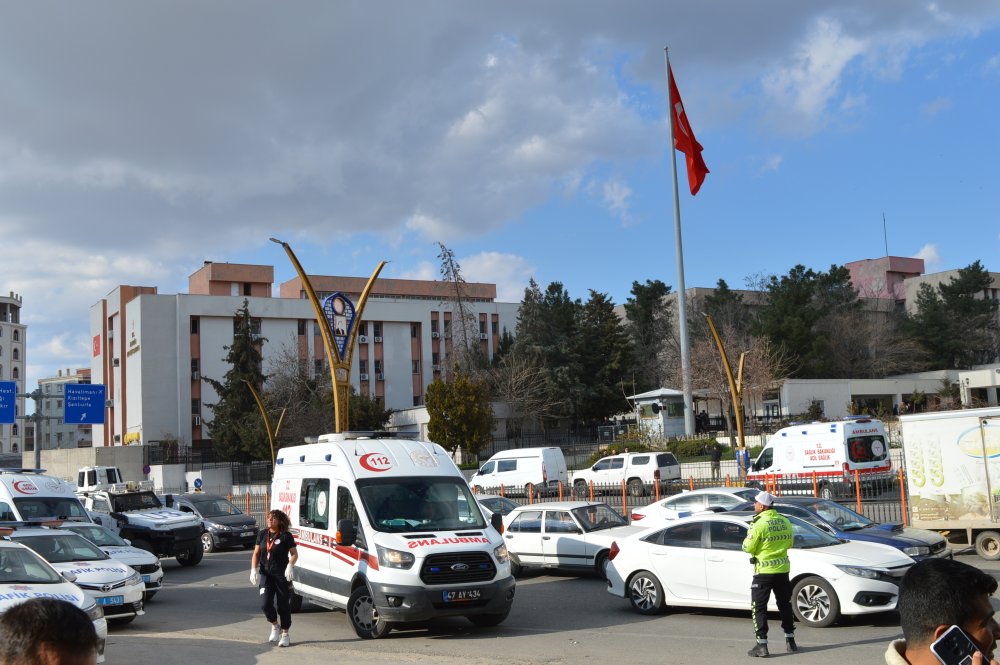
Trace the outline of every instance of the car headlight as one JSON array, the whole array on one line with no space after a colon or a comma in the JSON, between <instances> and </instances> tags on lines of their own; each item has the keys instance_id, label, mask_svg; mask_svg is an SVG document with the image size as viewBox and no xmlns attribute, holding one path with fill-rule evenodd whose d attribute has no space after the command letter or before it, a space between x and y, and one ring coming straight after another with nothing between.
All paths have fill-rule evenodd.
<instances>
[{"instance_id":1,"label":"car headlight","mask_svg":"<svg viewBox=\"0 0 1000 665\"><path fill-rule=\"evenodd\" d=\"M92 621L95 621L102 618L104 615L103 609L96 603L88 607L83 608L83 610Z\"/></svg>"},{"instance_id":2,"label":"car headlight","mask_svg":"<svg viewBox=\"0 0 1000 665\"><path fill-rule=\"evenodd\" d=\"M494 554L499 563L505 563L509 561L509 554L505 544L501 544L494 549Z\"/></svg>"},{"instance_id":3,"label":"car headlight","mask_svg":"<svg viewBox=\"0 0 1000 665\"><path fill-rule=\"evenodd\" d=\"M377 552L379 561L381 565L392 568L408 569L413 565L415 558L413 554L376 545Z\"/></svg>"},{"instance_id":4,"label":"car headlight","mask_svg":"<svg viewBox=\"0 0 1000 665\"><path fill-rule=\"evenodd\" d=\"M141 575L134 571L126 580L126 583L130 585L140 584L144 583Z\"/></svg>"},{"instance_id":5,"label":"car headlight","mask_svg":"<svg viewBox=\"0 0 1000 665\"><path fill-rule=\"evenodd\" d=\"M930 554L930 546L912 546L901 549L903 553L909 556L926 556Z\"/></svg>"},{"instance_id":6,"label":"car headlight","mask_svg":"<svg viewBox=\"0 0 1000 665\"><path fill-rule=\"evenodd\" d=\"M232 531L230 527L225 525L212 523L207 523L207 529L214 531L227 532Z\"/></svg>"},{"instance_id":7,"label":"car headlight","mask_svg":"<svg viewBox=\"0 0 1000 665\"><path fill-rule=\"evenodd\" d=\"M840 565L836 565L836 568L850 575L870 579L878 579L883 575L882 571L875 569L856 566Z\"/></svg>"}]
</instances>

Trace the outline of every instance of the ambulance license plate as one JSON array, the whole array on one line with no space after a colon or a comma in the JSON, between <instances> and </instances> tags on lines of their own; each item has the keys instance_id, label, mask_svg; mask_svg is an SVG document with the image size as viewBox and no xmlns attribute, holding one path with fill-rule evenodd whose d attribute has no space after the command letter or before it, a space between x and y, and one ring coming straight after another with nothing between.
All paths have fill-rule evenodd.
<instances>
[{"instance_id":1,"label":"ambulance license plate","mask_svg":"<svg viewBox=\"0 0 1000 665\"><path fill-rule=\"evenodd\" d=\"M461 602L474 601L481 598L481 589L468 589L464 590L442 591L443 602Z\"/></svg>"},{"instance_id":2,"label":"ambulance license plate","mask_svg":"<svg viewBox=\"0 0 1000 665\"><path fill-rule=\"evenodd\" d=\"M99 597L97 599L97 605L120 605L124 603L124 597L120 595L119 596Z\"/></svg>"},{"instance_id":3,"label":"ambulance license plate","mask_svg":"<svg viewBox=\"0 0 1000 665\"><path fill-rule=\"evenodd\" d=\"M151 580L151 576L149 575L144 575L142 576L144 584L149 584Z\"/></svg>"}]
</instances>

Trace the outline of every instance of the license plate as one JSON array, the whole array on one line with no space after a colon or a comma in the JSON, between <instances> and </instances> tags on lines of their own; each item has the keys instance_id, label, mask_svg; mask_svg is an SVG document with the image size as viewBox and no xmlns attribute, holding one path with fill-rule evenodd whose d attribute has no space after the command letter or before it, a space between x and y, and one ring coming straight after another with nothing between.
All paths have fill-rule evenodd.
<instances>
[{"instance_id":1,"label":"license plate","mask_svg":"<svg viewBox=\"0 0 1000 665\"><path fill-rule=\"evenodd\" d=\"M149 575L143 575L142 578L144 583L148 584L151 580L151 576Z\"/></svg>"},{"instance_id":2,"label":"license plate","mask_svg":"<svg viewBox=\"0 0 1000 665\"><path fill-rule=\"evenodd\" d=\"M464 602L478 600L481 596L481 590L477 589L469 589L465 590L442 591L443 602Z\"/></svg>"},{"instance_id":3,"label":"license plate","mask_svg":"<svg viewBox=\"0 0 1000 665\"><path fill-rule=\"evenodd\" d=\"M101 597L97 597L97 605L120 605L124 603L124 597L120 595L119 596Z\"/></svg>"},{"instance_id":4,"label":"license plate","mask_svg":"<svg viewBox=\"0 0 1000 665\"><path fill-rule=\"evenodd\" d=\"M243 537L248 537L253 535L253 532L251 531L247 532L244 532L240 535Z\"/></svg>"}]
</instances>

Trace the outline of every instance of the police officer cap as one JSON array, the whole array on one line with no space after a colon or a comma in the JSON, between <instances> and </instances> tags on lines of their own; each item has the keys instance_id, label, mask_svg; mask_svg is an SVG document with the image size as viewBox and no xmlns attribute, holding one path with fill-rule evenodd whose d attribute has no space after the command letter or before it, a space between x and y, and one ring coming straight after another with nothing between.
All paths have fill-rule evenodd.
<instances>
[{"instance_id":1,"label":"police officer cap","mask_svg":"<svg viewBox=\"0 0 1000 665\"><path fill-rule=\"evenodd\" d=\"M774 496L768 492L762 491L755 495L754 501L763 505L767 507L771 507L774 502Z\"/></svg>"}]
</instances>

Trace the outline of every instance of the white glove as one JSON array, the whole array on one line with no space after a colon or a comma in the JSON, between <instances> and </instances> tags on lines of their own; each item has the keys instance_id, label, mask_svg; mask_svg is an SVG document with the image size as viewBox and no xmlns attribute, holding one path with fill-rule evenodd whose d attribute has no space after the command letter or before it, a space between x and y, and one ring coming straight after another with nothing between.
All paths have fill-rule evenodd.
<instances>
[{"instance_id":1,"label":"white glove","mask_svg":"<svg viewBox=\"0 0 1000 665\"><path fill-rule=\"evenodd\" d=\"M260 577L259 571L255 568L250 571L250 579L251 583L254 587L259 586Z\"/></svg>"},{"instance_id":2,"label":"white glove","mask_svg":"<svg viewBox=\"0 0 1000 665\"><path fill-rule=\"evenodd\" d=\"M290 562L286 567L284 574L285 579L289 582L293 582L293 567Z\"/></svg>"}]
</instances>

